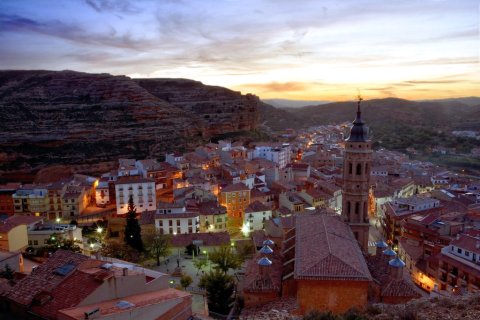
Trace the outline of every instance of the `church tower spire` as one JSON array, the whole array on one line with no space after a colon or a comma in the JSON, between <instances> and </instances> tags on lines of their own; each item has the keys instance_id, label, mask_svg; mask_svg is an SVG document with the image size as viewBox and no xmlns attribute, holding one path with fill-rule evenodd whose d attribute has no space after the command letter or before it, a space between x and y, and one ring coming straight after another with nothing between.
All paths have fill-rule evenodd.
<instances>
[{"instance_id":1,"label":"church tower spire","mask_svg":"<svg viewBox=\"0 0 480 320\"><path fill-rule=\"evenodd\" d=\"M352 124L349 137L345 141L345 148L343 168L343 184L342 217L350 226L360 246L363 251L368 251L369 225L368 211L370 182L370 175L372 156L371 142L369 138L369 131L361 117L361 101L363 100L359 95L357 103L357 112L356 117Z\"/></svg>"}]
</instances>

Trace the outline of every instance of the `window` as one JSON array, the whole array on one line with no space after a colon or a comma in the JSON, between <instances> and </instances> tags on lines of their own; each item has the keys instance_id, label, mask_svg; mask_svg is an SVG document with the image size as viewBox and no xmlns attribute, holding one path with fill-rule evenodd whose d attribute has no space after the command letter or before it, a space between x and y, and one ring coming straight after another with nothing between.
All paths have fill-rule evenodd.
<instances>
[{"instance_id":1,"label":"window","mask_svg":"<svg viewBox=\"0 0 480 320\"><path fill-rule=\"evenodd\" d=\"M368 174L368 169L369 165L368 162L365 166L365 174Z\"/></svg>"},{"instance_id":2,"label":"window","mask_svg":"<svg viewBox=\"0 0 480 320\"><path fill-rule=\"evenodd\" d=\"M359 213L360 209L360 204L361 203L357 202L355 204L355 214L359 214L360 212Z\"/></svg>"},{"instance_id":3,"label":"window","mask_svg":"<svg viewBox=\"0 0 480 320\"><path fill-rule=\"evenodd\" d=\"M38 241L36 240L34 240L33 243L34 245L38 245Z\"/></svg>"},{"instance_id":4,"label":"window","mask_svg":"<svg viewBox=\"0 0 480 320\"><path fill-rule=\"evenodd\" d=\"M32 241L30 240L28 240L28 245L31 246L32 245Z\"/></svg>"},{"instance_id":5,"label":"window","mask_svg":"<svg viewBox=\"0 0 480 320\"><path fill-rule=\"evenodd\" d=\"M465 256L469 257L470 253L469 251L465 251Z\"/></svg>"},{"instance_id":6,"label":"window","mask_svg":"<svg viewBox=\"0 0 480 320\"><path fill-rule=\"evenodd\" d=\"M163 220L159 220L159 226L162 227L163 225Z\"/></svg>"},{"instance_id":7,"label":"window","mask_svg":"<svg viewBox=\"0 0 480 320\"><path fill-rule=\"evenodd\" d=\"M179 226L180 226L180 220L176 220L176 225Z\"/></svg>"},{"instance_id":8,"label":"window","mask_svg":"<svg viewBox=\"0 0 480 320\"><path fill-rule=\"evenodd\" d=\"M179 227L177 227L177 234L180 234L181 232L181 228Z\"/></svg>"},{"instance_id":9,"label":"window","mask_svg":"<svg viewBox=\"0 0 480 320\"><path fill-rule=\"evenodd\" d=\"M457 252L460 253L462 253L462 249L461 248L457 248Z\"/></svg>"},{"instance_id":10,"label":"window","mask_svg":"<svg viewBox=\"0 0 480 320\"><path fill-rule=\"evenodd\" d=\"M362 173L361 168L361 164L359 164L361 163L357 164L356 170L356 174L359 175L361 175L361 171Z\"/></svg>"},{"instance_id":11,"label":"window","mask_svg":"<svg viewBox=\"0 0 480 320\"><path fill-rule=\"evenodd\" d=\"M189 233L194 233L192 231L192 227L189 227L188 230Z\"/></svg>"},{"instance_id":12,"label":"window","mask_svg":"<svg viewBox=\"0 0 480 320\"><path fill-rule=\"evenodd\" d=\"M347 203L347 213L350 213L351 211L351 204L349 200Z\"/></svg>"},{"instance_id":13,"label":"window","mask_svg":"<svg viewBox=\"0 0 480 320\"><path fill-rule=\"evenodd\" d=\"M349 163L349 174L352 174L353 170L353 164L351 163Z\"/></svg>"},{"instance_id":14,"label":"window","mask_svg":"<svg viewBox=\"0 0 480 320\"><path fill-rule=\"evenodd\" d=\"M169 220L169 225L170 227L173 226L173 221L171 220Z\"/></svg>"}]
</instances>

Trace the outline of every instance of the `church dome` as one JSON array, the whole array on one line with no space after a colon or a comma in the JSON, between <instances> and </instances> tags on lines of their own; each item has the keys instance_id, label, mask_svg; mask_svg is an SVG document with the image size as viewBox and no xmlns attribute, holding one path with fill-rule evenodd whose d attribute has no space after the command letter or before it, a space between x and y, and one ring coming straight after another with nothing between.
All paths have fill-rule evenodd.
<instances>
[{"instance_id":1,"label":"church dome","mask_svg":"<svg viewBox=\"0 0 480 320\"><path fill-rule=\"evenodd\" d=\"M406 265L405 264L401 259L397 257L398 258L393 259L389 261L389 265L396 268L402 268Z\"/></svg>"},{"instance_id":2,"label":"church dome","mask_svg":"<svg viewBox=\"0 0 480 320\"><path fill-rule=\"evenodd\" d=\"M353 122L353 125L350 132L350 136L348 137L346 141L349 142L366 142L368 139L369 134L369 130L368 128L362 120L361 117L360 101L363 99L359 98L357 109L357 114L356 118Z\"/></svg>"},{"instance_id":3,"label":"church dome","mask_svg":"<svg viewBox=\"0 0 480 320\"><path fill-rule=\"evenodd\" d=\"M383 251L383 254L387 256L392 256L392 257L396 256L396 252L394 251L390 248L388 249Z\"/></svg>"}]
</instances>

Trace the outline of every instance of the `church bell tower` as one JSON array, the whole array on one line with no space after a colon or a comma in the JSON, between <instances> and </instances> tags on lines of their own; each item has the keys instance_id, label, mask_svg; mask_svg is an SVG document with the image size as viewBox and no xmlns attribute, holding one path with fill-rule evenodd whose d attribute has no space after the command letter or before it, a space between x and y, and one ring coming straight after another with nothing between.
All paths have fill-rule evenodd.
<instances>
[{"instance_id":1,"label":"church bell tower","mask_svg":"<svg viewBox=\"0 0 480 320\"><path fill-rule=\"evenodd\" d=\"M360 107L362 99L359 95L357 106L357 114L352 126L349 137L345 141L345 148L343 168L343 184L342 217L349 225L363 252L368 250L369 228L368 206L369 200L370 176L372 157L372 144L368 136L369 132L368 128L362 120Z\"/></svg>"}]
</instances>

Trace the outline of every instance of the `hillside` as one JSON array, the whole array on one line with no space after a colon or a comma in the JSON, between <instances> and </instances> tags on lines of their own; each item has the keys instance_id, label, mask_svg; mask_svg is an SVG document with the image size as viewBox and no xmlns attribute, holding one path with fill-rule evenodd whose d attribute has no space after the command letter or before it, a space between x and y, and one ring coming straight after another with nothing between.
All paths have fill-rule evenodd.
<instances>
[{"instance_id":1,"label":"hillside","mask_svg":"<svg viewBox=\"0 0 480 320\"><path fill-rule=\"evenodd\" d=\"M0 179L21 173L29 175L48 165L84 165L111 161L121 157L159 157L167 150L189 149L199 141L208 139L215 135L233 131L255 129L258 123L260 100L254 95L244 95L224 88L207 86L195 81L179 79L133 79L123 76L114 76L107 74L92 74L69 71L0 71L0 111L2 118L0 125Z\"/></svg>"},{"instance_id":2,"label":"hillside","mask_svg":"<svg viewBox=\"0 0 480 320\"><path fill-rule=\"evenodd\" d=\"M480 105L473 106L453 99L445 101L414 101L392 98L368 100L362 103L362 116L369 126L377 144L395 149L404 149L408 147L423 149L436 145L457 146L459 142L464 143L466 148L471 147L475 141L465 141L454 138L449 134L453 130L480 130ZM289 127L298 129L316 125L340 123L353 120L355 116L356 102L337 102L322 105L278 110L277 114L268 120L272 129L281 130ZM291 114L296 121L288 121Z\"/></svg>"}]
</instances>

